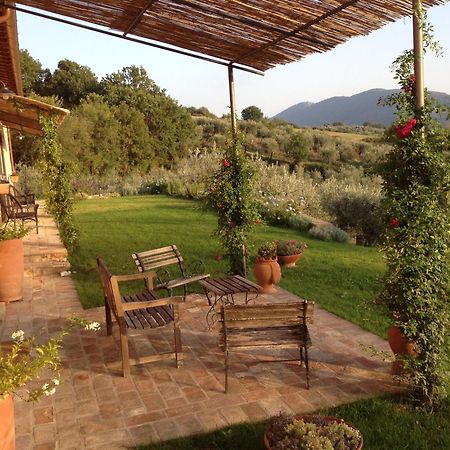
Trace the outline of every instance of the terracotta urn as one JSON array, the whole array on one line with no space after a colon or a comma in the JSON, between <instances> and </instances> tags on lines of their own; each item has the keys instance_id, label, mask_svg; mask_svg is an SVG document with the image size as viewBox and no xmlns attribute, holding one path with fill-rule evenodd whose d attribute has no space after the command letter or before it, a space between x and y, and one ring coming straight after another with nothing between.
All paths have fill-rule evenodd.
<instances>
[{"instance_id":1,"label":"terracotta urn","mask_svg":"<svg viewBox=\"0 0 450 450\"><path fill-rule=\"evenodd\" d=\"M0 241L0 302L10 302L20 300L22 300L23 296L24 268L24 256L23 243L22 239L9 239L11 240Z\"/></svg>"},{"instance_id":2,"label":"terracotta urn","mask_svg":"<svg viewBox=\"0 0 450 450\"><path fill-rule=\"evenodd\" d=\"M8 194L9 192L9 183L4 183L0 182L0 195Z\"/></svg>"},{"instance_id":3,"label":"terracotta urn","mask_svg":"<svg viewBox=\"0 0 450 450\"><path fill-rule=\"evenodd\" d=\"M10 178L9 176L11 183L13 183L15 185L17 184L19 180L19 176L15 174L14 175L10 175Z\"/></svg>"},{"instance_id":4,"label":"terracotta urn","mask_svg":"<svg viewBox=\"0 0 450 450\"><path fill-rule=\"evenodd\" d=\"M14 405L12 396L10 394L6 394L3 400L0 396L0 450L15 450L15 430L14 409Z\"/></svg>"},{"instance_id":5,"label":"terracotta urn","mask_svg":"<svg viewBox=\"0 0 450 450\"><path fill-rule=\"evenodd\" d=\"M297 253L299 254L287 255L278 255L278 259L279 263L285 267L295 267L296 263L299 259L301 257L301 253Z\"/></svg>"},{"instance_id":6,"label":"terracotta urn","mask_svg":"<svg viewBox=\"0 0 450 450\"><path fill-rule=\"evenodd\" d=\"M397 375L402 373L403 369L403 365L402 358L406 356L415 356L417 353L414 347L414 343L410 340L406 340L399 327L395 326L391 326L388 330L387 337L388 335L388 342L396 358L392 366L392 373Z\"/></svg>"},{"instance_id":7,"label":"terracotta urn","mask_svg":"<svg viewBox=\"0 0 450 450\"><path fill-rule=\"evenodd\" d=\"M281 278L281 270L276 257L272 259L265 259L257 256L253 271L257 282L261 287L261 293L276 293L277 289L275 288L275 284L279 282Z\"/></svg>"}]
</instances>

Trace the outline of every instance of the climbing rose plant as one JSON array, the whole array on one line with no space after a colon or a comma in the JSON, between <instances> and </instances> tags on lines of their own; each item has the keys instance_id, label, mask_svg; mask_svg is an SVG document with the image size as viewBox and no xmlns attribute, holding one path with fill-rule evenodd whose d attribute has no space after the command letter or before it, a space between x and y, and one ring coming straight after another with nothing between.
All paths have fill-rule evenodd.
<instances>
[{"instance_id":1,"label":"climbing rose plant","mask_svg":"<svg viewBox=\"0 0 450 450\"><path fill-rule=\"evenodd\" d=\"M242 144L242 136L239 136L236 140L230 143L224 153L220 168L213 174L209 181L207 202L218 213L218 223L216 232L222 245L226 251L225 256L228 260L230 273L244 275L246 271L246 258L248 254L248 237L253 227L260 220L255 199L255 191L254 187L256 170L252 162L245 154Z\"/></svg>"},{"instance_id":2,"label":"climbing rose plant","mask_svg":"<svg viewBox=\"0 0 450 450\"><path fill-rule=\"evenodd\" d=\"M71 175L68 163L63 159L62 148L58 140L56 128L55 119L51 117L41 117L40 121L43 131L43 139L41 143L41 149L39 157L39 165L43 180L44 194L48 211L52 214L58 227L61 238L65 246L71 249L76 247L78 240L78 235L73 220L73 195Z\"/></svg>"},{"instance_id":3,"label":"climbing rose plant","mask_svg":"<svg viewBox=\"0 0 450 450\"><path fill-rule=\"evenodd\" d=\"M412 50L407 50L393 62L393 69L401 87L401 91L388 97L387 103L396 106L396 124L392 127L391 140L394 148L385 156L380 167L384 182L384 198L382 204L386 226L384 236L383 249L388 268L381 298L405 337L413 342L417 355L406 362L411 374L416 399L433 406L446 396L448 346L449 316L449 207L448 200L450 165L448 161L449 133L434 117L434 113L442 110L425 91L425 105L423 109L416 109L414 65L414 55ZM423 20L425 50L440 51L431 36L432 28Z\"/></svg>"}]
</instances>

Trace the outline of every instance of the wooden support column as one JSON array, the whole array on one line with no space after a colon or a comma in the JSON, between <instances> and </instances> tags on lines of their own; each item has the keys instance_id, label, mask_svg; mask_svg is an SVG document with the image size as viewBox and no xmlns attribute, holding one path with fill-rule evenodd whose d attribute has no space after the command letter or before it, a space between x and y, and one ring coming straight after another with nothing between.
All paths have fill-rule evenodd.
<instances>
[{"instance_id":1,"label":"wooden support column","mask_svg":"<svg viewBox=\"0 0 450 450\"><path fill-rule=\"evenodd\" d=\"M234 84L234 80L233 67L230 63L228 66L228 70L229 92L230 98L231 120L231 124L233 141L236 141L237 137L237 133L236 112L235 97Z\"/></svg>"},{"instance_id":2,"label":"wooden support column","mask_svg":"<svg viewBox=\"0 0 450 450\"><path fill-rule=\"evenodd\" d=\"M417 110L422 110L424 106L424 56L422 19L423 13L423 9L421 0L413 0L413 32L414 66L414 72L416 79L415 86L416 106Z\"/></svg>"}]
</instances>

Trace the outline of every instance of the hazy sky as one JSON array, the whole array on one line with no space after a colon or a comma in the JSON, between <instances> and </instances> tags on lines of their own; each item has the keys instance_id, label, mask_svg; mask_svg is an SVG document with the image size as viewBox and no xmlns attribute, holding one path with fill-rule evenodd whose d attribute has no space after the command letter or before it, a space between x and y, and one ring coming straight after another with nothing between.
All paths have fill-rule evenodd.
<instances>
[{"instance_id":1,"label":"hazy sky","mask_svg":"<svg viewBox=\"0 0 450 450\"><path fill-rule=\"evenodd\" d=\"M205 106L217 115L228 112L229 99L226 67L155 49L149 47L24 14L18 12L19 44L21 49L27 49L34 58L53 71L61 59L69 59L91 68L99 78L130 65L142 65L154 81L183 106ZM392 61L404 50L412 47L412 27L410 18L389 25L367 36L355 38L326 53L312 55L293 63L268 70L263 77L235 70L237 112L250 105L258 105L266 116L271 116L296 103L304 101L316 102L334 96L349 96L371 88L397 88L390 67ZM433 24L436 37L444 48L444 56L438 59L428 54L425 61L425 85L431 90L450 93L450 2L445 5L428 9L428 20Z\"/></svg>"}]
</instances>

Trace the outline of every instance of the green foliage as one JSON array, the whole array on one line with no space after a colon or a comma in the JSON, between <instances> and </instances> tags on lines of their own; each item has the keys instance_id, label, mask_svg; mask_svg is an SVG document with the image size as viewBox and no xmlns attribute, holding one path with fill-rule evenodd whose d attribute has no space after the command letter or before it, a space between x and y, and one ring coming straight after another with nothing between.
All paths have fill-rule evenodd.
<instances>
[{"instance_id":1,"label":"green foliage","mask_svg":"<svg viewBox=\"0 0 450 450\"><path fill-rule=\"evenodd\" d=\"M307 159L310 149L312 143L306 134L301 132L297 132L291 136L285 147L286 154L292 158L296 164L297 163L303 160Z\"/></svg>"},{"instance_id":2,"label":"green foliage","mask_svg":"<svg viewBox=\"0 0 450 450\"><path fill-rule=\"evenodd\" d=\"M403 89L388 99L388 103L397 106L397 124L391 135L394 146L384 159L380 167L384 182L383 216L385 227L383 248L388 268L382 299L405 336L414 342L418 355L409 362L412 368L416 397L432 405L446 395L445 386L449 376L445 371L446 348L449 328L449 214L447 196L450 184L450 165L445 153L448 149L449 133L433 117L432 113L436 110L426 92L425 108L421 109L416 108L414 68L414 56L412 51L405 51L394 63L395 75ZM436 49L430 34L430 27L424 23L426 48Z\"/></svg>"},{"instance_id":3,"label":"green foliage","mask_svg":"<svg viewBox=\"0 0 450 450\"><path fill-rule=\"evenodd\" d=\"M51 338L45 343L41 343L34 337L26 337L22 330L15 331L11 336L13 340L9 349L0 348L0 399L7 394L15 394L27 401L36 401L42 397L54 394L57 387L60 383L59 371L61 367L61 359L60 354L63 344L63 337L68 334L75 326L91 330L99 330L100 324L71 316L67 321L66 325L62 327L57 335ZM32 382L38 380L44 375L54 372L53 378L38 387L29 387Z\"/></svg>"},{"instance_id":4,"label":"green foliage","mask_svg":"<svg viewBox=\"0 0 450 450\"><path fill-rule=\"evenodd\" d=\"M222 165L210 179L207 201L210 206L216 210L218 218L217 234L223 246L227 251L226 257L228 258L230 273L244 275L246 271L244 260L248 252L247 238L259 217L255 197L255 170L254 166L244 153L242 146L242 137L240 136L229 145L224 154Z\"/></svg>"},{"instance_id":5,"label":"green foliage","mask_svg":"<svg viewBox=\"0 0 450 450\"><path fill-rule=\"evenodd\" d=\"M263 119L264 115L260 108L257 108L259 107L252 105L254 106L249 106L243 109L241 113L241 116L243 120L247 121L251 120L256 121Z\"/></svg>"},{"instance_id":6,"label":"green foliage","mask_svg":"<svg viewBox=\"0 0 450 450\"><path fill-rule=\"evenodd\" d=\"M327 241L332 241L344 243L348 243L350 239L347 233L334 225L330 225L318 226L317 225L312 227L308 230L308 234L316 239Z\"/></svg>"},{"instance_id":7,"label":"green foliage","mask_svg":"<svg viewBox=\"0 0 450 450\"><path fill-rule=\"evenodd\" d=\"M42 175L43 181L44 194L48 211L52 214L58 227L62 241L68 249L74 248L77 244L77 231L73 222L73 197L70 171L67 162L63 159L61 146L58 141L56 131L55 120L51 117L47 117L40 116L40 122L44 135L42 141L39 164Z\"/></svg>"},{"instance_id":8,"label":"green foliage","mask_svg":"<svg viewBox=\"0 0 450 450\"><path fill-rule=\"evenodd\" d=\"M304 242L299 242L294 239L288 239L290 240L276 241L276 255L286 256L295 255L303 253L309 246Z\"/></svg>"},{"instance_id":9,"label":"green foliage","mask_svg":"<svg viewBox=\"0 0 450 450\"><path fill-rule=\"evenodd\" d=\"M268 241L263 244L258 248L257 252L257 256L264 259L272 259L276 258L277 254L277 245L275 241Z\"/></svg>"},{"instance_id":10,"label":"green foliage","mask_svg":"<svg viewBox=\"0 0 450 450\"><path fill-rule=\"evenodd\" d=\"M23 88L24 96L36 90L37 84L41 81L41 77L43 72L41 63L33 58L27 50L20 50L20 63L22 79Z\"/></svg>"},{"instance_id":11,"label":"green foliage","mask_svg":"<svg viewBox=\"0 0 450 450\"><path fill-rule=\"evenodd\" d=\"M22 225L18 226L14 223L8 223L0 227L0 242L3 241L15 239L19 239L25 236L30 230L30 228L27 228Z\"/></svg>"}]
</instances>

